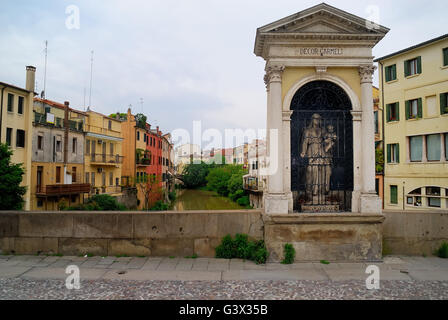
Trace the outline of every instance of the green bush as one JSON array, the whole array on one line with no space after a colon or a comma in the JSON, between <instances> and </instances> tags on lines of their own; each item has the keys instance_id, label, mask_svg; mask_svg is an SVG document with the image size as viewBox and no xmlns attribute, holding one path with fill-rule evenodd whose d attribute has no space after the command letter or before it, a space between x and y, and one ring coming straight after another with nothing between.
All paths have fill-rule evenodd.
<instances>
[{"instance_id":1,"label":"green bush","mask_svg":"<svg viewBox=\"0 0 448 320\"><path fill-rule=\"evenodd\" d=\"M150 211L167 211L169 209L169 205L164 203L164 202L160 200L156 202L153 207L150 208Z\"/></svg>"},{"instance_id":2,"label":"green bush","mask_svg":"<svg viewBox=\"0 0 448 320\"><path fill-rule=\"evenodd\" d=\"M173 202L174 201L176 200L177 196L176 191L171 191L173 192L169 192L168 196L169 200Z\"/></svg>"},{"instance_id":3,"label":"green bush","mask_svg":"<svg viewBox=\"0 0 448 320\"><path fill-rule=\"evenodd\" d=\"M294 248L293 245L287 243L284 247L284 260L281 262L284 264L290 264L294 263L295 256L295 252L296 253Z\"/></svg>"},{"instance_id":4,"label":"green bush","mask_svg":"<svg viewBox=\"0 0 448 320\"><path fill-rule=\"evenodd\" d=\"M443 242L437 251L437 256L441 258L448 258L448 244L447 242Z\"/></svg>"},{"instance_id":5,"label":"green bush","mask_svg":"<svg viewBox=\"0 0 448 320\"><path fill-rule=\"evenodd\" d=\"M240 198L237 201L238 204L242 206L247 207L250 205L250 201L248 196L244 196Z\"/></svg>"},{"instance_id":6,"label":"green bush","mask_svg":"<svg viewBox=\"0 0 448 320\"><path fill-rule=\"evenodd\" d=\"M81 204L69 207L65 207L60 210L77 211L123 211L127 209L126 206L118 202L117 198L106 194L101 194L99 195L95 195L88 199L85 204Z\"/></svg>"},{"instance_id":7,"label":"green bush","mask_svg":"<svg viewBox=\"0 0 448 320\"><path fill-rule=\"evenodd\" d=\"M215 248L216 258L229 259L236 258L255 261L258 264L265 264L268 257L268 252L265 246L264 241L249 241L248 236L244 234L237 234L233 240L230 235L226 235L222 240L221 244Z\"/></svg>"},{"instance_id":8,"label":"green bush","mask_svg":"<svg viewBox=\"0 0 448 320\"><path fill-rule=\"evenodd\" d=\"M242 190L238 190L234 193L230 193L229 196L229 198L233 201L237 202L238 200L238 199L242 198L245 194L246 193Z\"/></svg>"}]
</instances>

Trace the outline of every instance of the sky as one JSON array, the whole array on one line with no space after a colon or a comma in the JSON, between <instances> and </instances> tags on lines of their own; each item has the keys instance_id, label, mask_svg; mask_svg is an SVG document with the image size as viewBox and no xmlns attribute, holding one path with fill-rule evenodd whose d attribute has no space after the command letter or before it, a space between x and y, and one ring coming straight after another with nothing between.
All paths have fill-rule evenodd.
<instances>
[{"instance_id":1,"label":"sky","mask_svg":"<svg viewBox=\"0 0 448 320\"><path fill-rule=\"evenodd\" d=\"M66 0L1 0L0 23L0 81L25 87L25 65L36 66L37 93L44 89L44 42L48 40L48 55L46 97L59 102L70 101L71 107L82 110L89 100L90 62L92 49L94 53L91 109L106 114L126 111L130 105L133 113L145 112L152 127L159 126L164 133L182 128L192 132L193 121L201 121L202 129L257 129L266 127L266 92L263 80L265 61L254 55L253 50L257 28L320 3L322 1L262 0L110 0L104 1ZM373 50L374 56L380 57L439 36L446 33L446 0L421 2L409 0L379 1L327 1L326 3L364 18L372 17L371 5L378 9L379 24L392 29ZM79 28L67 28L66 21L72 22L73 11L65 11L73 5L79 9Z\"/></svg>"}]
</instances>

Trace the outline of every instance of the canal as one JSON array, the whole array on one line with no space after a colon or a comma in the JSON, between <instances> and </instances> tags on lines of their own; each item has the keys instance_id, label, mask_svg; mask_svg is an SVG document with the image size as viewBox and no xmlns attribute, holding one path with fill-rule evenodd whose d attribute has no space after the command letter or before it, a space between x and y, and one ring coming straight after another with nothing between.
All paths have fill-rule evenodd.
<instances>
[{"instance_id":1,"label":"canal","mask_svg":"<svg viewBox=\"0 0 448 320\"><path fill-rule=\"evenodd\" d=\"M200 190L196 190L187 189L183 190L177 190L177 198L172 209L172 210L177 211L202 210L238 210L245 208L232 201L228 198L217 195L215 192Z\"/></svg>"}]
</instances>

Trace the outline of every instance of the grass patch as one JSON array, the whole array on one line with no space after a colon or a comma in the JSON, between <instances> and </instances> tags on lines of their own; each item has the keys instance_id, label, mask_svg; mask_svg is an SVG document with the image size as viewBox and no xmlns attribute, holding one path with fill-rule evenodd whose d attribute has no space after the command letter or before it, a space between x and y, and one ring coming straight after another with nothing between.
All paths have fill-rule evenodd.
<instances>
[{"instance_id":1,"label":"grass patch","mask_svg":"<svg viewBox=\"0 0 448 320\"><path fill-rule=\"evenodd\" d=\"M294 248L292 244L287 243L287 244L284 245L284 260L280 263L285 264L293 264L295 259L295 255L296 253Z\"/></svg>"},{"instance_id":2,"label":"grass patch","mask_svg":"<svg viewBox=\"0 0 448 320\"><path fill-rule=\"evenodd\" d=\"M266 248L265 244L263 240L257 241L249 241L248 235L242 234L237 234L233 240L230 234L223 238L221 243L215 250L216 258L227 259L239 258L240 259L251 260L258 264L265 264L269 254Z\"/></svg>"},{"instance_id":3,"label":"grass patch","mask_svg":"<svg viewBox=\"0 0 448 320\"><path fill-rule=\"evenodd\" d=\"M171 256L168 258L173 259L175 258L175 256Z\"/></svg>"},{"instance_id":4,"label":"grass patch","mask_svg":"<svg viewBox=\"0 0 448 320\"><path fill-rule=\"evenodd\" d=\"M129 257L128 255L124 254L119 254L121 255L116 255L116 258Z\"/></svg>"},{"instance_id":5,"label":"grass patch","mask_svg":"<svg viewBox=\"0 0 448 320\"><path fill-rule=\"evenodd\" d=\"M146 258L146 256L142 255L140 256L136 256L139 258Z\"/></svg>"},{"instance_id":6,"label":"grass patch","mask_svg":"<svg viewBox=\"0 0 448 320\"><path fill-rule=\"evenodd\" d=\"M443 242L437 251L437 256L444 259L448 258L448 244L447 242Z\"/></svg>"},{"instance_id":7,"label":"grass patch","mask_svg":"<svg viewBox=\"0 0 448 320\"><path fill-rule=\"evenodd\" d=\"M54 253L56 254L48 254L45 256L49 257L47 256L63 257L63 254L59 253Z\"/></svg>"},{"instance_id":8,"label":"grass patch","mask_svg":"<svg viewBox=\"0 0 448 320\"><path fill-rule=\"evenodd\" d=\"M331 263L329 261L325 260L321 260L320 263L325 265L329 265Z\"/></svg>"},{"instance_id":9,"label":"grass patch","mask_svg":"<svg viewBox=\"0 0 448 320\"><path fill-rule=\"evenodd\" d=\"M198 255L196 254L191 255L193 256L185 256L186 259L197 259L198 257Z\"/></svg>"}]
</instances>

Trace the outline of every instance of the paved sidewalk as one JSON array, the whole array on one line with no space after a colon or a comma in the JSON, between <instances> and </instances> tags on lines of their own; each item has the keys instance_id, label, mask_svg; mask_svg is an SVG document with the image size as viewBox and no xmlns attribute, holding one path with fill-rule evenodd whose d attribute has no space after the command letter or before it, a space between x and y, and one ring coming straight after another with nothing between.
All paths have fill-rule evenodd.
<instances>
[{"instance_id":1,"label":"paved sidewalk","mask_svg":"<svg viewBox=\"0 0 448 320\"><path fill-rule=\"evenodd\" d=\"M149 257L151 258L81 257L0 256L0 299L148 299L205 300L216 299L221 300L234 299L247 300L350 299L438 299L448 300L448 259L413 257L386 257L383 263L374 263L380 270L380 290L366 290L366 269L369 264L361 263L333 263L326 265L319 263L299 263L288 265L273 263L258 265L250 261L200 258L196 259ZM80 267L81 290L67 290L65 283L67 276L65 268L71 264Z\"/></svg>"},{"instance_id":2,"label":"paved sidewalk","mask_svg":"<svg viewBox=\"0 0 448 320\"><path fill-rule=\"evenodd\" d=\"M147 258L115 257L82 257L66 256L60 257L48 256L0 256L0 279L11 278L34 279L64 279L68 276L65 272L66 266L75 265L80 268L81 279L90 280L105 279L128 280L178 280L182 281L239 280L325 280L336 281L363 280L367 279L366 269L368 265L375 265L379 267L381 280L389 280L448 281L448 260L434 257L427 258L419 257L386 257L383 263L331 263L327 265L319 263L297 263L290 265L284 265L277 263L268 263L264 265L257 265L253 262L236 259L229 260L225 259L199 258L195 259L151 257Z\"/></svg>"}]
</instances>

